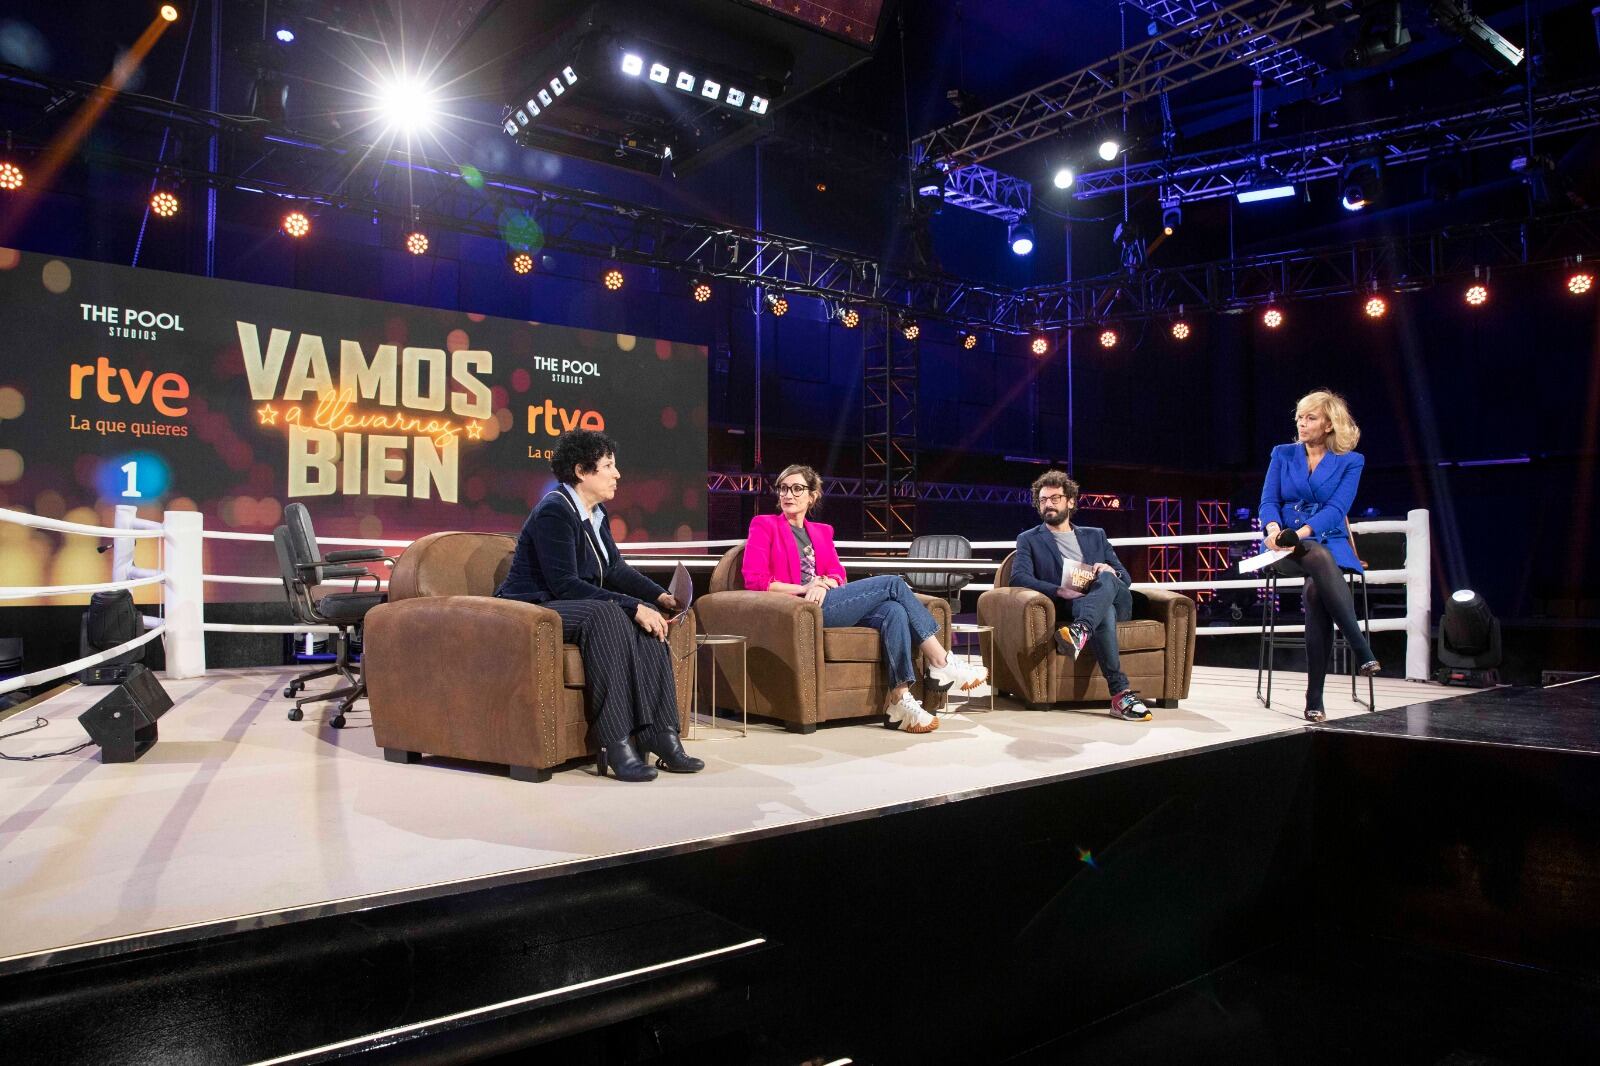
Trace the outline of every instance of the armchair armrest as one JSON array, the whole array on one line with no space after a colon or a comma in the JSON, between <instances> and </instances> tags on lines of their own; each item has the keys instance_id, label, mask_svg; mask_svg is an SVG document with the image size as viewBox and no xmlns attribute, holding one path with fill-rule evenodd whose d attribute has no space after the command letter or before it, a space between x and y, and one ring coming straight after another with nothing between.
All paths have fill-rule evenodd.
<instances>
[{"instance_id":1,"label":"armchair armrest","mask_svg":"<svg viewBox=\"0 0 1600 1066\"><path fill-rule=\"evenodd\" d=\"M1148 618L1162 623L1166 628L1166 690L1160 698L1164 701L1174 701L1187 697L1191 681L1197 635L1197 610L1195 601L1188 596L1171 590L1153 589L1135 592L1134 617Z\"/></svg>"},{"instance_id":2,"label":"armchair armrest","mask_svg":"<svg viewBox=\"0 0 1600 1066\"><path fill-rule=\"evenodd\" d=\"M376 548L366 548L331 552L325 553L323 562L334 564L362 561L382 561L386 559L382 549Z\"/></svg>"},{"instance_id":3,"label":"armchair armrest","mask_svg":"<svg viewBox=\"0 0 1600 1066\"><path fill-rule=\"evenodd\" d=\"M978 597L978 623L993 627L994 668L999 691L1014 693L1031 705L1050 701L1049 659L1053 652L1052 646L1055 610L1050 598L1033 589L1010 586L985 591Z\"/></svg>"},{"instance_id":4,"label":"armchair armrest","mask_svg":"<svg viewBox=\"0 0 1600 1066\"><path fill-rule=\"evenodd\" d=\"M800 597L745 590L712 593L693 602L702 632L739 634L745 637L752 713L772 714L774 706L797 708L803 725L819 722L820 687L823 668L822 614L819 606Z\"/></svg>"},{"instance_id":5,"label":"armchair armrest","mask_svg":"<svg viewBox=\"0 0 1600 1066\"><path fill-rule=\"evenodd\" d=\"M374 576L367 568L360 566L329 566L323 568L322 576L324 580L332 579L363 578ZM303 564L300 568L303 572L316 569L315 564Z\"/></svg>"},{"instance_id":6,"label":"armchair armrest","mask_svg":"<svg viewBox=\"0 0 1600 1066\"><path fill-rule=\"evenodd\" d=\"M380 746L413 751L446 752L455 757L544 768L560 762L556 722L562 686L562 622L555 612L537 605L485 596L416 597L379 605L366 614L363 668L373 713L374 738Z\"/></svg>"}]
</instances>

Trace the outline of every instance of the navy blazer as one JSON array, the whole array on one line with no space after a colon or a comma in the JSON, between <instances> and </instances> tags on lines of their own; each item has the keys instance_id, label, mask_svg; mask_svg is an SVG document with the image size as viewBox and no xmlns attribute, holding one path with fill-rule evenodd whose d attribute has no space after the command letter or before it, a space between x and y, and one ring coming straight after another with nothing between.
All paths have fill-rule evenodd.
<instances>
[{"instance_id":1,"label":"navy blazer","mask_svg":"<svg viewBox=\"0 0 1600 1066\"><path fill-rule=\"evenodd\" d=\"M1042 523L1019 535L1010 578L1012 585L1030 588L1053 597L1061 585L1063 570L1061 553L1048 524ZM1104 563L1110 566L1125 589L1132 584L1131 576L1115 554L1102 528L1073 525L1086 564Z\"/></svg>"},{"instance_id":2,"label":"navy blazer","mask_svg":"<svg viewBox=\"0 0 1600 1066\"><path fill-rule=\"evenodd\" d=\"M603 563L592 525L579 514L577 507L564 489L558 488L548 493L535 507L521 530L508 575L495 594L499 597L539 603L557 600L597 599L615 602L632 612L641 601L659 609L657 599L665 590L622 560L601 506L601 538L609 563Z\"/></svg>"},{"instance_id":3,"label":"navy blazer","mask_svg":"<svg viewBox=\"0 0 1600 1066\"><path fill-rule=\"evenodd\" d=\"M1293 442L1274 447L1261 495L1259 514L1262 527L1274 521L1287 530L1309 525L1316 540L1328 548L1341 568L1358 572L1364 570L1350 543L1346 522L1348 513L1354 502L1365 460L1358 452L1338 453L1327 450L1314 472L1310 471L1305 445Z\"/></svg>"}]
</instances>

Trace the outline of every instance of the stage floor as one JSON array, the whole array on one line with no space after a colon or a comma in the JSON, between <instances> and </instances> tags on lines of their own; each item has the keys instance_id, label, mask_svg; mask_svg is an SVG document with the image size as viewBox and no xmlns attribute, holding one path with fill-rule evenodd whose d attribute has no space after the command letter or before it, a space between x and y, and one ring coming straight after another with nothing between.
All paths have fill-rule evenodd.
<instances>
[{"instance_id":1,"label":"stage floor","mask_svg":"<svg viewBox=\"0 0 1600 1066\"><path fill-rule=\"evenodd\" d=\"M426 758L421 765L388 764L374 744L364 703L341 731L327 727L319 704L298 724L285 720L287 669L226 670L166 685L176 704L161 721L161 742L136 764L103 765L93 747L63 758L8 764L0 789L0 871L6 919L0 926L0 972L396 901L520 881L763 834L792 831L1230 745L1302 729L1303 675L1279 673L1272 710L1254 700L1255 671L1199 668L1188 700L1143 725L1112 720L1101 707L1032 713L1004 700L953 704L936 734L908 736L873 725L825 727L806 737L754 723L747 738L687 744L709 764L703 773L632 786L597 778L589 765L563 771L542 785L512 781L504 769ZM48 727L5 741L8 756L66 749L84 738L75 716L109 690L78 687L8 720L0 732L19 728L35 713L50 720ZM1379 678L1375 689L1380 710L1460 695L1461 690ZM1329 721L1362 711L1330 677Z\"/></svg>"}]
</instances>

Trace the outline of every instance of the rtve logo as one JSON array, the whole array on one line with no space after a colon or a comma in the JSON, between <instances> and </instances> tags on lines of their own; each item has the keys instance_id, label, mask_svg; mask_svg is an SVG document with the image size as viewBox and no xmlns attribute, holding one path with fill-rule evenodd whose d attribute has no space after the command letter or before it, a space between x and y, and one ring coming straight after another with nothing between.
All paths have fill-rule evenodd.
<instances>
[{"instance_id":1,"label":"rtve logo","mask_svg":"<svg viewBox=\"0 0 1600 1066\"><path fill-rule=\"evenodd\" d=\"M540 405L530 404L527 408L527 432L531 435L543 434L554 437L572 430L579 429L603 432L605 428L605 418L599 411L576 408L569 410L556 405L546 397Z\"/></svg>"},{"instance_id":2,"label":"rtve logo","mask_svg":"<svg viewBox=\"0 0 1600 1066\"><path fill-rule=\"evenodd\" d=\"M84 395L85 378L92 378L98 398L108 404L120 403L125 399L136 407L148 399L158 412L169 417L181 417L187 414L187 405L176 402L186 400L190 394L189 384L182 375L172 372L157 374L148 369L135 376L128 369L112 367L108 358L101 356L92 364L71 364L69 394L72 400L81 400Z\"/></svg>"}]
</instances>

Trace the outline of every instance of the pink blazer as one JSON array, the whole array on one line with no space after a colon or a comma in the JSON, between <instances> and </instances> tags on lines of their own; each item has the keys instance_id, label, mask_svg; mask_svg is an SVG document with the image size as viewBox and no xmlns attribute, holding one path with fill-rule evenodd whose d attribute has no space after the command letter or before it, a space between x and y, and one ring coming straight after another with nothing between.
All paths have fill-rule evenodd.
<instances>
[{"instance_id":1,"label":"pink blazer","mask_svg":"<svg viewBox=\"0 0 1600 1066\"><path fill-rule=\"evenodd\" d=\"M756 515L751 521L742 567L744 585L747 590L766 591L774 580L796 584L801 583L801 563L798 545L785 517L780 514ZM842 584L848 579L833 545L833 531L831 526L806 520L804 527L812 542L817 574L834 578Z\"/></svg>"}]
</instances>

